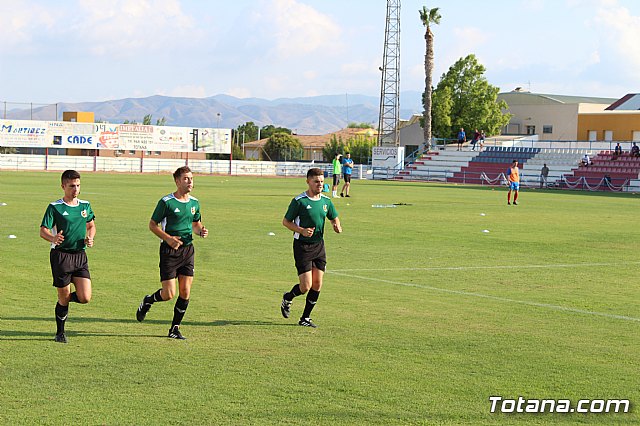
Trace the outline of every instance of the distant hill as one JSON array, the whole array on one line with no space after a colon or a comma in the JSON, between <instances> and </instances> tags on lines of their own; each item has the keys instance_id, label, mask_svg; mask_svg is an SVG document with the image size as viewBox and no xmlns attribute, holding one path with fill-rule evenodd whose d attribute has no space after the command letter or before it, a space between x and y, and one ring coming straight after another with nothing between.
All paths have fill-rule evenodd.
<instances>
[{"instance_id":1,"label":"distant hill","mask_svg":"<svg viewBox=\"0 0 640 426\"><path fill-rule=\"evenodd\" d=\"M165 117L167 125L191 127L211 127L234 128L248 121L252 121L260 126L271 124L286 127L294 130L299 134L324 134L344 128L351 122L378 124L379 98L373 96L345 94L268 100L257 98L237 98L226 95L217 95L206 98L169 97L156 95L144 98L130 98L100 102L58 103L57 112L60 120L64 111L91 111L95 113L96 121L107 121L113 123L121 123L126 120L139 122L147 114L153 115L153 121ZM54 120L56 115L55 107L50 106L32 109L14 109L7 112L7 118L19 119ZM421 113L421 92L402 92L401 97L401 106L400 117L405 119L416 113Z\"/></svg>"}]
</instances>

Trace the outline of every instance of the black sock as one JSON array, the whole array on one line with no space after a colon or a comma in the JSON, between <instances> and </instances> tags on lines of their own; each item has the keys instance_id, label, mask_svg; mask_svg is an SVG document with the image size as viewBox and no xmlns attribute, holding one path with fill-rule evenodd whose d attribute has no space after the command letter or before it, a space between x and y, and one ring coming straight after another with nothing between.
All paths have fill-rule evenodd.
<instances>
[{"instance_id":1,"label":"black sock","mask_svg":"<svg viewBox=\"0 0 640 426\"><path fill-rule=\"evenodd\" d=\"M70 302L79 303L79 300L76 292L72 292L70 295Z\"/></svg>"},{"instance_id":2,"label":"black sock","mask_svg":"<svg viewBox=\"0 0 640 426\"><path fill-rule=\"evenodd\" d=\"M178 297L175 304L174 309L174 314L172 323L172 327L180 324L184 316L190 300Z\"/></svg>"},{"instance_id":3,"label":"black sock","mask_svg":"<svg viewBox=\"0 0 640 426\"><path fill-rule=\"evenodd\" d=\"M309 318L314 307L319 297L319 291L314 290L310 289L308 293L306 298L306 302L302 318Z\"/></svg>"},{"instance_id":4,"label":"black sock","mask_svg":"<svg viewBox=\"0 0 640 426\"><path fill-rule=\"evenodd\" d=\"M143 302L150 305L156 302L160 302L165 300L162 299L161 292L161 288L151 295L146 295L143 301Z\"/></svg>"},{"instance_id":5,"label":"black sock","mask_svg":"<svg viewBox=\"0 0 640 426\"><path fill-rule=\"evenodd\" d=\"M55 312L57 329L56 334L64 333L65 329L65 322L67 318L68 314L68 306L63 306L56 302Z\"/></svg>"},{"instance_id":6,"label":"black sock","mask_svg":"<svg viewBox=\"0 0 640 426\"><path fill-rule=\"evenodd\" d=\"M290 292L284 294L283 298L288 301L292 301L293 299L294 298L302 294L301 290L300 289L299 284L295 284L291 290Z\"/></svg>"}]
</instances>

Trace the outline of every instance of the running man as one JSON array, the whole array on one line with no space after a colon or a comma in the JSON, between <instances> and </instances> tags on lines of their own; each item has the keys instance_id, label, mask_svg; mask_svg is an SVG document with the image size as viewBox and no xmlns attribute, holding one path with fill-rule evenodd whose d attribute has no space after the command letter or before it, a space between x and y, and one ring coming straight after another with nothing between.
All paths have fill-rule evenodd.
<instances>
[{"instance_id":1,"label":"running man","mask_svg":"<svg viewBox=\"0 0 640 426\"><path fill-rule=\"evenodd\" d=\"M340 196L343 197L350 197L349 193L350 189L350 185L354 163L350 156L350 152L347 152L342 162L343 172L343 177L345 182L341 191Z\"/></svg>"},{"instance_id":2,"label":"running man","mask_svg":"<svg viewBox=\"0 0 640 426\"><path fill-rule=\"evenodd\" d=\"M293 248L294 258L299 280L288 293L284 293L281 305L281 313L284 318L289 318L291 305L294 298L308 292L304 310L298 324L302 326L317 328L316 324L311 320L310 315L318 299L323 282L323 277L326 265L326 255L323 237L324 233L325 217L329 219L335 232L340 234L342 230L338 214L330 198L322 194L324 179L323 171L318 168L313 168L308 171L306 181L308 186L307 190L292 200L284 217L282 223L285 227L294 232Z\"/></svg>"},{"instance_id":3,"label":"running man","mask_svg":"<svg viewBox=\"0 0 640 426\"><path fill-rule=\"evenodd\" d=\"M193 232L205 239L208 235L208 231L201 221L200 206L199 201L190 195L193 188L193 175L189 167L184 166L177 169L173 175L177 190L159 200L149 223L149 230L163 241L160 246L160 279L162 287L152 294L144 297L136 313L137 320L142 322L150 309L153 303L171 300L175 295L175 279L178 278L179 295L175 303L173 320L168 334L168 338L179 339L185 339L179 329L190 300L190 290L193 282L195 251L193 244Z\"/></svg>"},{"instance_id":4,"label":"running man","mask_svg":"<svg viewBox=\"0 0 640 426\"><path fill-rule=\"evenodd\" d=\"M514 193L513 205L517 205L517 200L518 196L520 179L519 177L518 160L513 160L511 167L507 171L507 180L509 185L508 200L508 205L510 205L511 196L512 190Z\"/></svg>"},{"instance_id":5,"label":"running man","mask_svg":"<svg viewBox=\"0 0 640 426\"><path fill-rule=\"evenodd\" d=\"M68 342L65 332L65 323L68 316L68 306L70 302L85 304L90 302L92 294L91 280L85 248L93 246L96 232L95 221L95 216L88 201L77 199L80 192L80 174L74 170L65 170L61 177L61 186L64 192L64 197L49 204L45 212L40 229L40 237L51 243L50 262L53 279L53 285L57 290L57 301L55 309L56 327L55 342L64 343ZM75 286L75 291L71 293L71 282Z\"/></svg>"}]
</instances>

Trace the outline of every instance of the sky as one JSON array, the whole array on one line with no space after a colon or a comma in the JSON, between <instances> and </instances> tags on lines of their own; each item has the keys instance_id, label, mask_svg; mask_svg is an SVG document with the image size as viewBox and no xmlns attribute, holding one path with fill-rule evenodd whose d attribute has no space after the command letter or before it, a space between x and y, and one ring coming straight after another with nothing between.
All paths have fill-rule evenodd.
<instances>
[{"instance_id":1,"label":"sky","mask_svg":"<svg viewBox=\"0 0 640 426\"><path fill-rule=\"evenodd\" d=\"M58 0L0 0L0 102L44 104L48 103L97 101L157 95L203 98L219 94L269 99L342 94L379 95L387 1L381 0ZM424 28L418 16L422 7L439 8L442 20L432 28L435 35L435 83L459 59L473 53L486 69L485 78L504 93L518 87L537 93L618 98L640 90L640 0L446 0L428 4L422 0L401 0L401 56L400 91L424 91Z\"/></svg>"}]
</instances>

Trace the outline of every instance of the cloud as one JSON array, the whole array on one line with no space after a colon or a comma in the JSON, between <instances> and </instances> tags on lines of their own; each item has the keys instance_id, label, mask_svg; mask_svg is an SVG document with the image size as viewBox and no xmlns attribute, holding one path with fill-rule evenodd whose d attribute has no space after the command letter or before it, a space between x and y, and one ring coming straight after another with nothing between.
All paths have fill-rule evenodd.
<instances>
[{"instance_id":1,"label":"cloud","mask_svg":"<svg viewBox=\"0 0 640 426\"><path fill-rule=\"evenodd\" d=\"M279 57L284 59L295 58L320 51L329 52L335 52L339 45L340 36L342 32L340 27L328 16L307 5L294 0L270 0L264 8L267 13L253 15L264 27L267 37L273 39L275 43L275 50Z\"/></svg>"},{"instance_id":2,"label":"cloud","mask_svg":"<svg viewBox=\"0 0 640 426\"><path fill-rule=\"evenodd\" d=\"M226 94L237 98L248 98L252 96L252 93L250 89L245 87L234 87L236 88L231 88L227 89Z\"/></svg>"},{"instance_id":3,"label":"cloud","mask_svg":"<svg viewBox=\"0 0 640 426\"><path fill-rule=\"evenodd\" d=\"M141 52L160 51L180 45L183 40L196 38L198 34L191 30L194 25L192 18L182 12L179 0L115 0L107 2L99 0L78 0L79 9L75 23L75 29L80 37L89 45L89 50L96 55L132 56Z\"/></svg>"},{"instance_id":4,"label":"cloud","mask_svg":"<svg viewBox=\"0 0 640 426\"><path fill-rule=\"evenodd\" d=\"M53 28L57 20L55 12L42 7L34 3L22 1L4 1L0 3L0 41L0 51L12 52L18 49L32 50L33 46L31 45L33 40L43 28L49 30Z\"/></svg>"},{"instance_id":5,"label":"cloud","mask_svg":"<svg viewBox=\"0 0 640 426\"><path fill-rule=\"evenodd\" d=\"M593 21L595 25L600 30L607 45L605 49L610 49L618 54L620 67L630 70L634 73L637 73L637 68L640 67L640 49L638 49L638 40L640 40L640 16L635 16L630 13L629 9L621 6L615 1L608 0L605 5L598 9L595 17Z\"/></svg>"},{"instance_id":6,"label":"cloud","mask_svg":"<svg viewBox=\"0 0 640 426\"><path fill-rule=\"evenodd\" d=\"M199 98L203 98L208 96L206 88L202 86L184 85L186 86L178 86L171 89L167 91L161 89L156 91L158 94L173 97L182 97Z\"/></svg>"}]
</instances>

